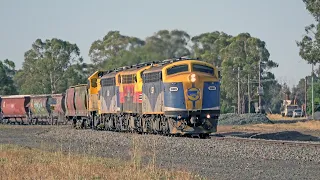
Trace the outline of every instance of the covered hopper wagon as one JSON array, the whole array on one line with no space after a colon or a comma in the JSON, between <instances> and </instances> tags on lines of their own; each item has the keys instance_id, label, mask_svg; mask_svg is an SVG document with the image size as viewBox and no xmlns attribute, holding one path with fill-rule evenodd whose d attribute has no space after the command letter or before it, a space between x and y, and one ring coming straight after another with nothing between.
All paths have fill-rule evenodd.
<instances>
[{"instance_id":1,"label":"covered hopper wagon","mask_svg":"<svg viewBox=\"0 0 320 180\"><path fill-rule=\"evenodd\" d=\"M53 94L51 100L51 108L52 112L51 113L53 121L53 124L61 124L59 123L65 124L67 123L67 119L65 117L66 108L65 107L65 94Z\"/></svg>"},{"instance_id":2,"label":"covered hopper wagon","mask_svg":"<svg viewBox=\"0 0 320 180\"><path fill-rule=\"evenodd\" d=\"M2 123L10 123L25 124L29 124L31 120L29 116L29 111L30 95L14 95L10 96L2 96L1 99Z\"/></svg>"},{"instance_id":3,"label":"covered hopper wagon","mask_svg":"<svg viewBox=\"0 0 320 180\"><path fill-rule=\"evenodd\" d=\"M69 87L66 91L65 102L65 109L66 107L65 115L68 121L73 122L74 125L80 126L84 126L85 123L87 127L89 122L88 105L87 84L80 84L78 85Z\"/></svg>"},{"instance_id":4,"label":"covered hopper wagon","mask_svg":"<svg viewBox=\"0 0 320 180\"><path fill-rule=\"evenodd\" d=\"M52 95L22 95L2 96L0 103L2 103L0 107L1 113L0 119L2 123L7 124L34 124L32 125L39 124L56 124L61 123L66 124L66 119L64 115L65 109L64 94L56 94Z\"/></svg>"}]
</instances>

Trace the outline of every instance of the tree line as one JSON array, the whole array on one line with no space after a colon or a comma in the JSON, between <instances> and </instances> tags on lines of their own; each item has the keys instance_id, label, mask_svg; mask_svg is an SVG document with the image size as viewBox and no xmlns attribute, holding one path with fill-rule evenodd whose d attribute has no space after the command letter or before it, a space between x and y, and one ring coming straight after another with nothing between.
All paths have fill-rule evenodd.
<instances>
[{"instance_id":1,"label":"tree line","mask_svg":"<svg viewBox=\"0 0 320 180\"><path fill-rule=\"evenodd\" d=\"M144 39L123 34L116 30L107 32L104 36L93 41L89 50L90 63L84 63L78 46L66 40L56 38L50 39L36 39L24 56L24 61L21 69L15 71L15 64L9 60L0 61L0 95L18 94L47 94L64 92L69 86L87 82L87 77L96 70L105 70L144 62L148 62L183 56L198 57L202 60L218 66L221 71L221 113L233 112L238 102L238 89L236 83L240 82L240 112L247 113L250 105L251 112L255 111L254 105L259 101L257 91L258 87L259 69L264 93L262 97L262 103L265 109L274 113L279 113L281 104L286 94L294 94L298 103L303 103L304 93L303 89L304 77L291 91L286 84L280 84L269 70L279 67L277 63L270 59L270 55L265 42L256 37L252 37L249 33L241 33L237 35L232 35L219 31L207 32L192 37L185 30L161 30ZM309 63L317 63L320 59L317 49L319 41L318 24L306 27L307 33L303 39L296 44L300 49L300 56ZM317 19L320 10L318 1L312 0L303 0L309 12ZM317 80L314 87L320 89L319 74L313 73ZM315 94L316 102L320 102L320 92ZM250 98L252 103L248 104Z\"/></svg>"}]
</instances>

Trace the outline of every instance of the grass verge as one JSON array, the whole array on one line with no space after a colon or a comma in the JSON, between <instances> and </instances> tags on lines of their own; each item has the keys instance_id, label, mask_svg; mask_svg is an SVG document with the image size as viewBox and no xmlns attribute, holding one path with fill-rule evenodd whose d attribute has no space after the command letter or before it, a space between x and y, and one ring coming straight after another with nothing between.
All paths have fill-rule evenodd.
<instances>
[{"instance_id":1,"label":"grass verge","mask_svg":"<svg viewBox=\"0 0 320 180\"><path fill-rule=\"evenodd\" d=\"M255 124L251 125L233 126L218 126L218 133L227 132L241 131L246 132L262 132L260 133L267 132L287 131L290 131L308 132L315 135L320 135L320 121L317 121L313 120L315 121L298 122L294 123L282 124Z\"/></svg>"},{"instance_id":2,"label":"grass verge","mask_svg":"<svg viewBox=\"0 0 320 180\"><path fill-rule=\"evenodd\" d=\"M137 159L137 151L131 162L125 162L118 160L97 157L85 155L77 155L70 153L54 152L50 152L13 145L4 144L0 144L0 179L137 179L135 180L146 179L200 179L200 177L184 171L167 170L156 168L154 164L142 167Z\"/></svg>"},{"instance_id":3,"label":"grass verge","mask_svg":"<svg viewBox=\"0 0 320 180\"><path fill-rule=\"evenodd\" d=\"M282 115L280 114L267 114L268 119L271 120L275 121L278 120L301 120L306 118L304 117L294 117L296 118L290 117L282 117Z\"/></svg>"},{"instance_id":4,"label":"grass verge","mask_svg":"<svg viewBox=\"0 0 320 180\"><path fill-rule=\"evenodd\" d=\"M287 130L306 131L306 130L311 131L320 131L320 121L307 121L305 122L301 122L285 124L261 124L251 125L242 127L238 127L236 128L246 130L263 131L272 131Z\"/></svg>"}]
</instances>

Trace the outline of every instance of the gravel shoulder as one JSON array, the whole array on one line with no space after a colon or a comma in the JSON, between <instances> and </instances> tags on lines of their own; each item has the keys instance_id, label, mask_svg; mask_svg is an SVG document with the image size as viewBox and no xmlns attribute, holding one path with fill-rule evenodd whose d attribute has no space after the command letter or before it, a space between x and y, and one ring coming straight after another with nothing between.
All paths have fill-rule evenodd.
<instances>
[{"instance_id":1,"label":"gravel shoulder","mask_svg":"<svg viewBox=\"0 0 320 180\"><path fill-rule=\"evenodd\" d=\"M143 156L142 163L150 163L154 160L157 166L163 168L173 168L187 170L208 178L209 179L317 179L320 175L320 145L283 145L268 143L257 141L240 141L236 139L228 139L216 137L212 137L209 139L197 139L159 136L155 135L138 135L123 133L101 131L83 130L75 130L68 126L53 127L45 126L0 126L0 144L16 144L24 146L33 147L51 151L61 150L66 152L83 153L106 157L126 160L130 160L133 156Z\"/></svg>"}]
</instances>

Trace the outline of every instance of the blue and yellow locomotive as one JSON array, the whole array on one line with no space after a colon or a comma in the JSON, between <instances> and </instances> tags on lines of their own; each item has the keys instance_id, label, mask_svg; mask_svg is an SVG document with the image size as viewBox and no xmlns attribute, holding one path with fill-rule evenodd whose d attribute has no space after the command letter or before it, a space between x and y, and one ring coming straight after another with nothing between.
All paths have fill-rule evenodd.
<instances>
[{"instance_id":1,"label":"blue and yellow locomotive","mask_svg":"<svg viewBox=\"0 0 320 180\"><path fill-rule=\"evenodd\" d=\"M170 135L185 135L205 137L211 133L216 132L218 119L220 112L220 85L217 68L210 64L199 60L181 58L177 59L172 59L151 63L143 63L129 67L123 67L113 71L103 72L103 76L98 77L98 86L93 87L89 86L88 92L92 92L89 88L94 88L99 89L99 100L89 99L89 104L97 104L98 109L97 118L92 118L95 122L91 123L94 127L107 130L124 131L161 134ZM88 82L92 82L92 77L97 77L92 75Z\"/></svg>"},{"instance_id":2,"label":"blue and yellow locomotive","mask_svg":"<svg viewBox=\"0 0 320 180\"><path fill-rule=\"evenodd\" d=\"M159 64L143 72L143 114L154 115L159 115L167 121L169 126L169 134L188 135L197 135L202 136L216 131L217 123L220 112L220 84L217 69L211 64L197 60L184 59L180 60L170 60L163 65Z\"/></svg>"}]
</instances>

